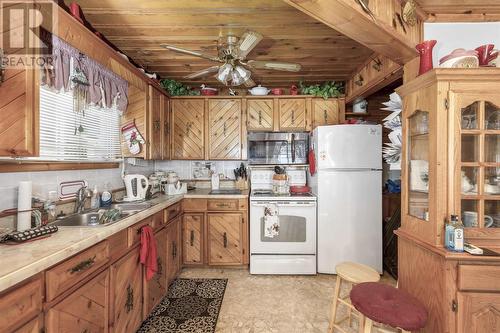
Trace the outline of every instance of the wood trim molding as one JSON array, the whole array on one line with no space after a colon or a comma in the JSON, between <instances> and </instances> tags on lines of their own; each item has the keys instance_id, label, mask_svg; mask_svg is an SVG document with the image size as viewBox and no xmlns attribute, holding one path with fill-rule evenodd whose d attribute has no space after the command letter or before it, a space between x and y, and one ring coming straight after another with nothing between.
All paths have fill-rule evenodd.
<instances>
[{"instance_id":1,"label":"wood trim molding","mask_svg":"<svg viewBox=\"0 0 500 333\"><path fill-rule=\"evenodd\" d=\"M115 162L103 163L95 163L81 162L83 163L75 162L71 163L55 162L35 162L15 161L11 162L7 161L0 161L0 173L15 172L30 172L51 171L74 170L106 169L112 169L119 168L119 163Z\"/></svg>"}]
</instances>

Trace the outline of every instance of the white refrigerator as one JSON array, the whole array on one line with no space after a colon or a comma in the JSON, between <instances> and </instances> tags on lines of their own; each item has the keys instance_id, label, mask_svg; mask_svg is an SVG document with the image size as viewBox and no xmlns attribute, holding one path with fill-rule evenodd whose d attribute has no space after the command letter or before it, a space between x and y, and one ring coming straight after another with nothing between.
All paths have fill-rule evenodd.
<instances>
[{"instance_id":1,"label":"white refrigerator","mask_svg":"<svg viewBox=\"0 0 500 333\"><path fill-rule=\"evenodd\" d=\"M317 197L317 265L319 273L325 273L336 274L335 265L345 261L350 261L368 265L382 274L382 125L334 125L332 126L319 126L312 132L310 142L315 155L316 173L309 178L309 183Z\"/></svg>"}]
</instances>

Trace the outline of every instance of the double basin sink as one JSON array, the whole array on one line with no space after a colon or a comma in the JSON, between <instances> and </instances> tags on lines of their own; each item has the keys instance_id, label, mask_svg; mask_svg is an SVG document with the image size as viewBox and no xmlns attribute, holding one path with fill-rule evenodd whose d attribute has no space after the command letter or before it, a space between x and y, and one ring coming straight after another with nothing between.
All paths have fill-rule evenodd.
<instances>
[{"instance_id":1,"label":"double basin sink","mask_svg":"<svg viewBox=\"0 0 500 333\"><path fill-rule=\"evenodd\" d=\"M117 222L129 216L137 213L151 207L153 203L145 202L140 202L138 203L119 203L113 204L107 209L93 210L69 215L52 223L52 225L59 226L95 227L106 226Z\"/></svg>"}]
</instances>

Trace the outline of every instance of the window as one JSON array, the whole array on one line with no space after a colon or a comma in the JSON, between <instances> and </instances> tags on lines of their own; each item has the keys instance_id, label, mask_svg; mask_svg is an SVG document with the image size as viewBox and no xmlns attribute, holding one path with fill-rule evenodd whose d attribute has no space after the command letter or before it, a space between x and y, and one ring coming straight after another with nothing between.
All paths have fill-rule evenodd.
<instances>
[{"instance_id":1,"label":"window","mask_svg":"<svg viewBox=\"0 0 500 333\"><path fill-rule=\"evenodd\" d=\"M90 106L82 113L77 114L73 110L73 91L56 93L43 85L40 89L40 156L36 160L52 161L99 162L110 162L119 160L121 156L120 131L120 115L116 107L106 109Z\"/></svg>"}]
</instances>

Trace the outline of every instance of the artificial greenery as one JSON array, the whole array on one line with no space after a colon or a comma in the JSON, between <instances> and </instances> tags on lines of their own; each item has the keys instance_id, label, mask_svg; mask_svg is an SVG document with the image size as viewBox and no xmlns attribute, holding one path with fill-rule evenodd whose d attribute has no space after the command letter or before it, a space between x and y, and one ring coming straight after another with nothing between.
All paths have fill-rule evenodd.
<instances>
[{"instance_id":1,"label":"artificial greenery","mask_svg":"<svg viewBox=\"0 0 500 333\"><path fill-rule=\"evenodd\" d=\"M331 97L341 97L344 93L344 82L329 81L321 84L317 84L308 86L305 86L302 81L298 83L302 95L312 95L324 98L325 100Z\"/></svg>"},{"instance_id":2,"label":"artificial greenery","mask_svg":"<svg viewBox=\"0 0 500 333\"><path fill-rule=\"evenodd\" d=\"M200 95L200 91L191 89L191 87L185 85L175 80L171 79L161 79L160 83L163 89L164 89L168 92L170 96L187 96Z\"/></svg>"}]
</instances>

